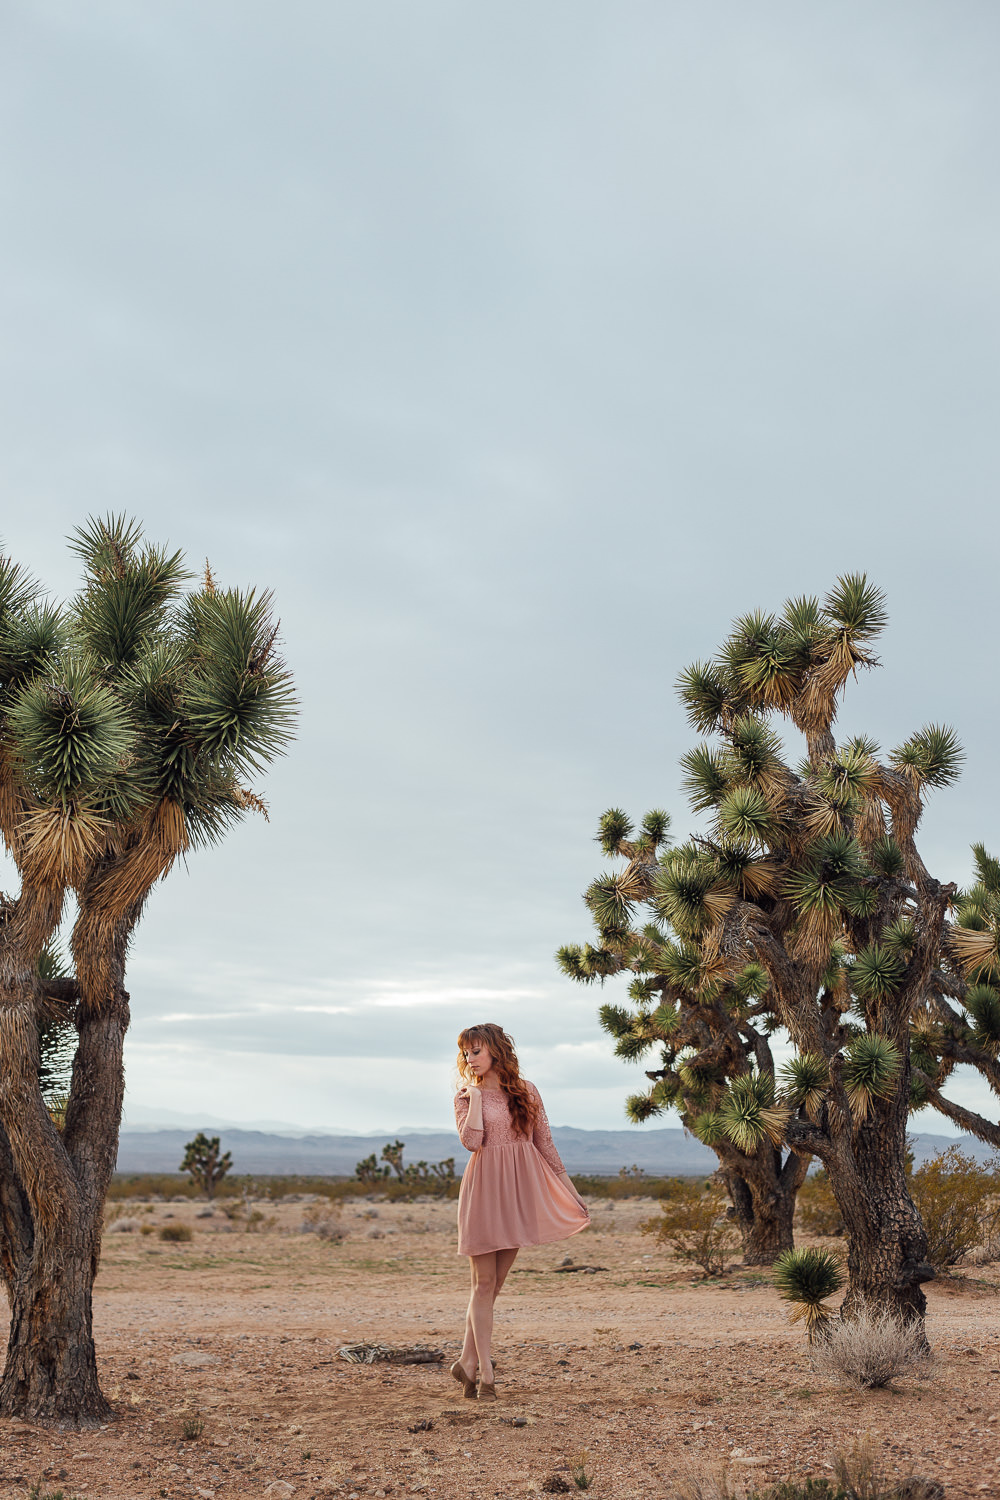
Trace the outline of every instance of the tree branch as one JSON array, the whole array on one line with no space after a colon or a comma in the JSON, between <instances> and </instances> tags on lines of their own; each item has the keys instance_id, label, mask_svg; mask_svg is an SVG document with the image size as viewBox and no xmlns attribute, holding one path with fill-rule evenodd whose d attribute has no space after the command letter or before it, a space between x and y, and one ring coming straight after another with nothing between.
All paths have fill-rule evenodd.
<instances>
[{"instance_id":1,"label":"tree branch","mask_svg":"<svg viewBox=\"0 0 1000 1500\"><path fill-rule=\"evenodd\" d=\"M830 1137L821 1127L810 1121L795 1117L789 1120L785 1131L787 1143L791 1151L800 1154L815 1155L824 1163L832 1153L833 1147Z\"/></svg>"},{"instance_id":2,"label":"tree branch","mask_svg":"<svg viewBox=\"0 0 1000 1500\"><path fill-rule=\"evenodd\" d=\"M996 1147L1000 1147L1000 1126L975 1112L967 1109L944 1097L923 1071L914 1068L913 1075L925 1088L929 1102L941 1113L981 1140Z\"/></svg>"}]
</instances>

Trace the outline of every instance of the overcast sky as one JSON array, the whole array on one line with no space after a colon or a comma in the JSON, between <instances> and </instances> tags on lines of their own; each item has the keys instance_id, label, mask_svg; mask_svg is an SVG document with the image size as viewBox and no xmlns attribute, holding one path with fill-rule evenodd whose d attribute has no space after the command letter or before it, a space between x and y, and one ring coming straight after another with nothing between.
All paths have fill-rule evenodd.
<instances>
[{"instance_id":1,"label":"overcast sky","mask_svg":"<svg viewBox=\"0 0 1000 1500\"><path fill-rule=\"evenodd\" d=\"M3 5L0 53L0 467L4 545L62 595L76 579L63 537L89 514L124 510L226 582L273 587L303 706L298 744L261 786L272 810L172 875L151 901L130 965L129 1107L370 1130L447 1123L456 1030L481 1018L509 1027L556 1123L614 1128L642 1074L615 1060L595 1021L600 995L558 977L553 950L590 932L580 893L603 864L592 833L604 808L666 806L685 832L677 759L693 740L673 692L679 669L715 648L733 616L866 569L890 599L882 669L852 688L842 725L892 745L928 719L954 723L969 750L963 781L935 798L922 830L925 859L941 877L965 880L974 838L1000 851L995 644L998 350L997 7L984 2L855 4L414 0L17 2ZM986 1091L967 1083L964 1096L995 1112Z\"/></svg>"}]
</instances>

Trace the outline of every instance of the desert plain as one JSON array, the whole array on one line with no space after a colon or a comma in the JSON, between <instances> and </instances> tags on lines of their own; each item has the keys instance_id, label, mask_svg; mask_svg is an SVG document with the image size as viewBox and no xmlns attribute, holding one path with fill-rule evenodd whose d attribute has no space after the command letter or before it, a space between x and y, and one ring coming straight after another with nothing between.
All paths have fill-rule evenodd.
<instances>
[{"instance_id":1,"label":"desert plain","mask_svg":"<svg viewBox=\"0 0 1000 1500\"><path fill-rule=\"evenodd\" d=\"M107 1232L95 1297L95 1330L103 1381L117 1416L99 1430L73 1431L0 1421L0 1497L112 1497L117 1500L419 1496L463 1500L579 1492L578 1477L598 1500L665 1500L686 1476L726 1472L733 1486L754 1490L786 1476L829 1475L836 1454L861 1442L875 1445L887 1476L922 1474L941 1481L947 1500L1000 1496L1000 1274L996 1266L968 1267L928 1285L931 1366L875 1393L844 1390L812 1371L806 1341L762 1271L735 1265L722 1277L706 1279L639 1232L657 1207L649 1199L591 1199L592 1227L570 1241L522 1251L496 1309L497 1404L467 1402L446 1368L458 1354L467 1292L467 1264L455 1254L455 1202L346 1199L333 1221L341 1242L314 1232L327 1209L308 1198L258 1203L251 1227L188 1200L120 1205L135 1227ZM443 1350L443 1364L348 1364L337 1351L359 1341ZM165 1243L158 1232L169 1225L190 1227L190 1243Z\"/></svg>"}]
</instances>

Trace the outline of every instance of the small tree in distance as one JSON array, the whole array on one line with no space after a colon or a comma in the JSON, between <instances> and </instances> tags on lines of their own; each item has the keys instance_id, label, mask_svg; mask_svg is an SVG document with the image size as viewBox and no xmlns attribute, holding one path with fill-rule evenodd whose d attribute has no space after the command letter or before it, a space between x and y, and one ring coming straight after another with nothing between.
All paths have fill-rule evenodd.
<instances>
[{"instance_id":1,"label":"small tree in distance","mask_svg":"<svg viewBox=\"0 0 1000 1500\"><path fill-rule=\"evenodd\" d=\"M374 1153L356 1164L355 1180L374 1187L388 1180L393 1172L400 1184L417 1192L441 1195L447 1193L449 1186L455 1179L454 1158L445 1159L437 1163L418 1162L414 1165L404 1165L403 1158L406 1144L398 1139L382 1148L381 1160L388 1164L379 1168Z\"/></svg>"},{"instance_id":2,"label":"small tree in distance","mask_svg":"<svg viewBox=\"0 0 1000 1500\"><path fill-rule=\"evenodd\" d=\"M186 1146L184 1158L180 1165L179 1170L190 1174L195 1184L204 1192L209 1201L213 1200L216 1188L232 1167L231 1152L221 1153L220 1137L209 1138L200 1131Z\"/></svg>"}]
</instances>

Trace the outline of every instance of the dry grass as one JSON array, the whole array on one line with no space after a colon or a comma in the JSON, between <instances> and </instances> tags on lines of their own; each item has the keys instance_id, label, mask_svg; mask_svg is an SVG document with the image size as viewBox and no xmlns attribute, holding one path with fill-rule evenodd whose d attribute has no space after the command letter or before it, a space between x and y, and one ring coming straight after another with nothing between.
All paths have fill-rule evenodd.
<instances>
[{"instance_id":1,"label":"dry grass","mask_svg":"<svg viewBox=\"0 0 1000 1500\"><path fill-rule=\"evenodd\" d=\"M143 1227L140 1220L136 1217L124 1216L116 1216L107 1227L107 1232L116 1233L134 1233Z\"/></svg>"},{"instance_id":2,"label":"dry grass","mask_svg":"<svg viewBox=\"0 0 1000 1500\"><path fill-rule=\"evenodd\" d=\"M159 1238L164 1241L177 1243L193 1241L193 1232L189 1226L180 1223L164 1225L159 1229Z\"/></svg>"},{"instance_id":3,"label":"dry grass","mask_svg":"<svg viewBox=\"0 0 1000 1500\"><path fill-rule=\"evenodd\" d=\"M853 1319L831 1323L827 1336L811 1347L811 1362L814 1370L858 1391L886 1387L897 1376L925 1369L929 1358L923 1333L919 1325L905 1322L890 1311L866 1308Z\"/></svg>"},{"instance_id":4,"label":"dry grass","mask_svg":"<svg viewBox=\"0 0 1000 1500\"><path fill-rule=\"evenodd\" d=\"M939 1482L919 1476L892 1477L880 1462L878 1448L868 1435L855 1441L850 1448L836 1453L833 1463L834 1478L805 1477L801 1479L786 1479L760 1489L732 1476L724 1464L706 1473L688 1475L675 1481L668 1493L668 1500L944 1500L944 1492Z\"/></svg>"}]
</instances>

